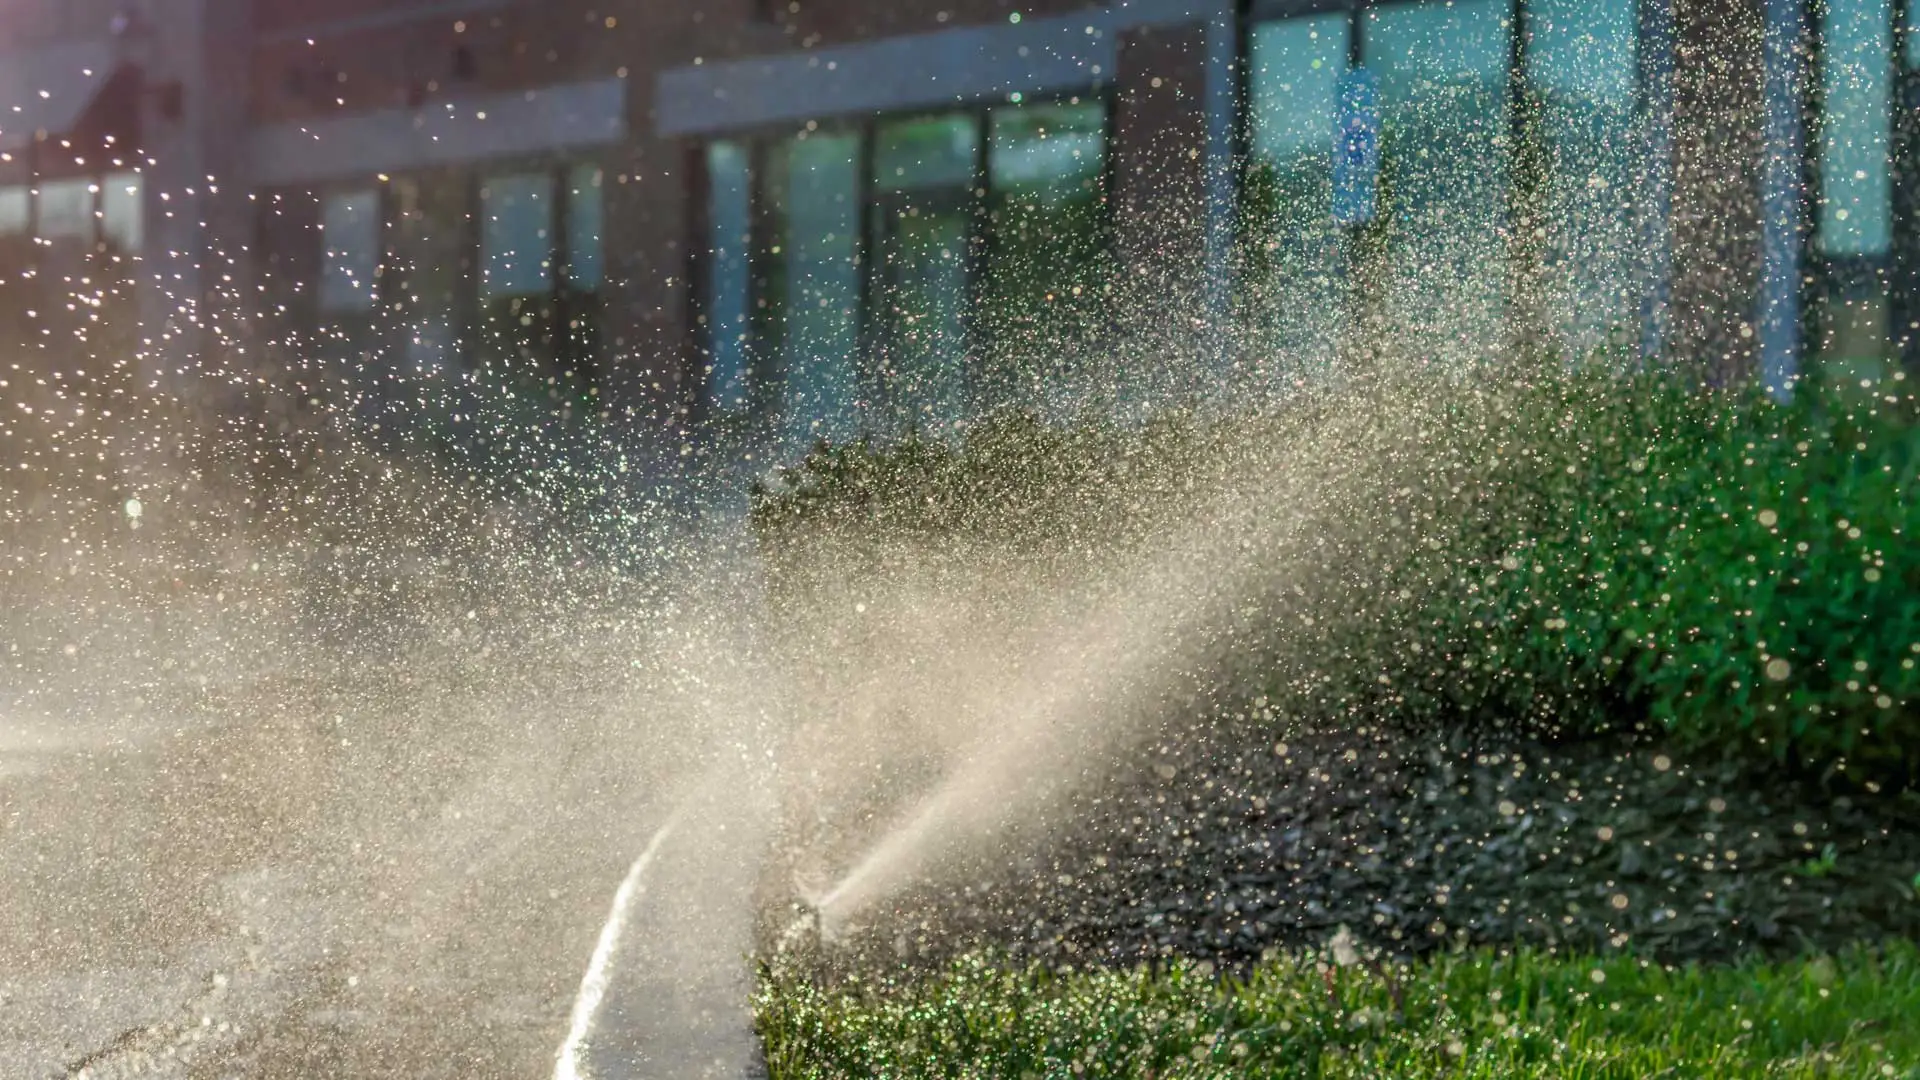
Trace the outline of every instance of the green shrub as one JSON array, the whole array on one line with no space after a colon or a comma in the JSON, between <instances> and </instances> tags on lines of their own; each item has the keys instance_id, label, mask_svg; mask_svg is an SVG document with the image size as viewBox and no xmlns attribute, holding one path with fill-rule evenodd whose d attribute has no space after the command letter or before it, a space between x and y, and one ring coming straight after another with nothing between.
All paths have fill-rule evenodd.
<instances>
[{"instance_id":1,"label":"green shrub","mask_svg":"<svg viewBox=\"0 0 1920 1080\"><path fill-rule=\"evenodd\" d=\"M1818 769L1844 764L1869 780L1906 780L1920 759L1920 549L1906 541L1920 526L1915 494L1920 442L1900 380L1886 397L1806 393L1786 406L1745 391L1692 391L1659 374L1623 374L1596 366L1477 386L1431 382L1394 391L1423 403L1380 419L1380 430L1358 437L1348 422L1337 437L1404 448L1409 462L1345 483L1364 490L1352 502L1351 536L1275 576L1288 588L1313 578L1311 632L1274 615L1271 642L1238 642L1264 672L1236 690L1275 713L1312 720L1524 724L1571 736L1620 725L1656 725L1688 749L1757 749ZM1085 560L1155 539L1195 510L1189 490L1262 484L1272 463L1243 449L1308 436L1348 411L1379 403L1361 398L1205 424L1174 417L1141 432L1054 428L1026 419L986 425L960 446L919 440L821 449L781 489L756 492L753 520L781 580L796 581L829 550L861 549L877 574L882 546L990 543L1029 559Z\"/></svg>"},{"instance_id":2,"label":"green shrub","mask_svg":"<svg viewBox=\"0 0 1920 1080\"><path fill-rule=\"evenodd\" d=\"M1789 406L1742 395L1687 394L1641 379L1604 395L1579 394L1583 408L1561 432L1546 468L1533 471L1534 508L1525 535L1511 530L1478 595L1462 596L1460 586L1432 590L1428 613L1436 627L1468 617L1485 623L1488 647L1505 646L1508 676L1614 690L1616 699L1698 749L1752 741L1790 759L1822 766L1850 760L1872 773L1909 774L1920 756L1920 551L1906 540L1920 524L1914 482L1920 451L1915 429L1889 410L1808 393Z\"/></svg>"}]
</instances>

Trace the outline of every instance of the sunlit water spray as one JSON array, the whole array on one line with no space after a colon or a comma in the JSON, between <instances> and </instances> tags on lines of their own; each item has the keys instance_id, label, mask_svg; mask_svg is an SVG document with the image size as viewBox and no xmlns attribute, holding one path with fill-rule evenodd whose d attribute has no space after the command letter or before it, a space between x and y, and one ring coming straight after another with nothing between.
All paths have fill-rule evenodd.
<instances>
[{"instance_id":1,"label":"sunlit water spray","mask_svg":"<svg viewBox=\"0 0 1920 1080\"><path fill-rule=\"evenodd\" d=\"M961 630L940 644L945 656L929 659L977 676L916 684L906 671L892 707L925 714L934 727L962 725L971 733L929 793L910 803L832 885L812 896L824 937L834 938L894 893L939 870L944 858L974 843L987 843L1009 825L1043 820L1058 796L1099 781L1097 764L1132 741L1177 704L1208 696L1209 673L1245 645L1236 635L1258 623L1262 633L1308 643L1394 564L1393 552L1417 541L1418 528L1394 514L1413 484L1445 483L1448 465L1429 456L1442 410L1484 408L1478 390L1416 378L1353 390L1327 402L1315 421L1294 426L1272 443L1231 441L1232 460L1163 510L1166 522L1137 554L1084 566L1078 582L1030 600L1030 607L1012 620L1031 649L1014 671L995 668L998 642ZM1080 598L1063 608L1061 596Z\"/></svg>"}]
</instances>

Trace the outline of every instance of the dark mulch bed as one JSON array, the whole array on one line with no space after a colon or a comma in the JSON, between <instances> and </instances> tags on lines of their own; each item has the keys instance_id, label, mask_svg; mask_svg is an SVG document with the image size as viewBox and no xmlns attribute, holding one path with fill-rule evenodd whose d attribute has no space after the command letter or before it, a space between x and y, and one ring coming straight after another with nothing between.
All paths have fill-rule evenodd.
<instances>
[{"instance_id":1,"label":"dark mulch bed","mask_svg":"<svg viewBox=\"0 0 1920 1080\"><path fill-rule=\"evenodd\" d=\"M1113 783L1081 800L1079 824L1017 854L930 882L871 915L840 958L861 963L928 962L981 946L1049 962L1134 963L1179 954L1239 965L1274 947L1324 943L1341 928L1391 951L1409 954L1460 944L1517 944L1595 952L1621 948L1673 960L1717 960L1745 951L1790 952L1885 936L1920 937L1920 797L1861 790L1842 795L1747 763L1676 760L1656 746L1619 740L1553 746L1442 735L1320 734L1275 744L1262 735L1220 731L1203 740L1146 748L1119 767Z\"/></svg>"}]
</instances>

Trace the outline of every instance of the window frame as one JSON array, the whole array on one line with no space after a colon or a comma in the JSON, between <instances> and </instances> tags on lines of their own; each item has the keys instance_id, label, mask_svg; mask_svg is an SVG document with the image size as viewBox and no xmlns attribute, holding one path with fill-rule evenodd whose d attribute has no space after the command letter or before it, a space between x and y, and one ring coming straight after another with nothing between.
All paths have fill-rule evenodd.
<instances>
[{"instance_id":1,"label":"window frame","mask_svg":"<svg viewBox=\"0 0 1920 1080\"><path fill-rule=\"evenodd\" d=\"M694 409L703 421L742 414L756 426L777 425L781 420L783 373L757 327L768 279L764 267L774 224L767 185L769 152L776 144L816 133L853 133L857 136L856 171L859 225L854 258L859 269L856 326L859 354L855 375L870 392L872 376L866 366L883 333L882 315L874 303L876 280L874 209L878 192L874 168L877 133L887 124L920 118L963 116L971 121L975 134L967 259L967 317L963 327L964 351L970 367L978 367L979 330L973 318L983 296L993 243L991 163L994 110L1027 105L1094 103L1102 109L1102 160L1096 185L1102 208L1099 254L1110 259L1115 251L1115 126L1118 92L1111 82L1090 81L1083 86L1033 94L1001 94L948 104L882 110L853 117L829 117L740 128L692 141L689 152L690 199L699 209L689 216L691 242L686 263L689 286ZM714 349L711 300L707 295L711 181L704 164L707 145L720 141L734 142L747 149L750 238L746 255L749 323L747 406L742 410L716 409L708 370Z\"/></svg>"},{"instance_id":2,"label":"window frame","mask_svg":"<svg viewBox=\"0 0 1920 1080\"><path fill-rule=\"evenodd\" d=\"M1920 139L1920 29L1913 22L1920 14L1920 0L1890 0L1890 112L1887 140L1890 193L1890 243L1884 255L1830 255L1822 251L1820 229L1824 191L1822 177L1825 128L1823 96L1828 57L1823 3L1809 3L1804 28L1805 74L1801 97L1803 142L1797 243L1801 271L1800 370L1803 378L1820 378L1825 344L1832 324L1829 312L1838 303L1847 303L1840 291L1858 288L1874 275L1884 280L1887 311L1885 333L1888 360L1912 372L1920 370L1920 253Z\"/></svg>"},{"instance_id":3,"label":"window frame","mask_svg":"<svg viewBox=\"0 0 1920 1080\"><path fill-rule=\"evenodd\" d=\"M407 289L395 244L398 208L393 181L414 176L457 185L465 227L458 243L470 268L459 287L452 316L458 329L457 354L464 369L475 370L484 348L480 338L485 329L483 187L491 178L538 174L550 180L553 205L550 224L548 282L544 298L550 314L547 339L553 344L541 363L555 372L574 371L585 389L602 386L609 369L599 316L611 294L607 253L610 164L597 154L562 157L506 158L374 178L354 178L312 189L316 224L324 222L326 203L332 196L373 191L379 200L376 271L369 308L329 310L322 296L328 249L324 229L315 228L313 277L305 289L293 288L289 295L305 292L310 297L296 321L322 340L336 338L342 316L365 322L375 348L402 350L407 323L399 306ZM594 288L580 288L571 271L574 255L572 179L584 169L600 172L599 278ZM264 197L256 211L264 238L264 216L279 209ZM594 320L594 326L574 326L576 318ZM295 192L278 190L269 193L284 198Z\"/></svg>"},{"instance_id":4,"label":"window frame","mask_svg":"<svg viewBox=\"0 0 1920 1080\"><path fill-rule=\"evenodd\" d=\"M1502 202L1509 227L1508 291L1516 306L1509 321L1515 337L1553 338L1554 330L1534 293L1542 275L1541 253L1527 241L1547 211L1548 175L1544 165L1547 148L1537 123L1540 91L1533 77L1533 3L1529 0L1506 0L1510 22L1507 105L1509 183ZM1447 3L1451 0L1252 0L1240 25L1236 74L1235 191L1245 193L1255 166L1252 49L1255 27L1264 22L1344 12L1349 16L1348 63L1355 68L1369 62L1365 13L1378 8ZM1634 0L1636 45L1631 110L1638 123L1650 124L1658 109L1650 55L1649 4L1661 0ZM1252 223L1243 216L1236 224L1237 238L1242 245L1254 240ZM1340 227L1351 233L1378 229L1379 219L1370 224ZM1370 245L1354 236L1345 246L1363 248ZM1640 322L1653 317L1642 300ZM1355 302L1369 304L1374 298L1362 292Z\"/></svg>"}]
</instances>

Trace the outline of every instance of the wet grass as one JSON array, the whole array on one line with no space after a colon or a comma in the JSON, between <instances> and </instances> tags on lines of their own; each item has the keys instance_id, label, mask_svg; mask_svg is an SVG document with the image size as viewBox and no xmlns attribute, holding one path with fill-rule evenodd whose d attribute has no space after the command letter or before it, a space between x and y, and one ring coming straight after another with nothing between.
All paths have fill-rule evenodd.
<instances>
[{"instance_id":1,"label":"wet grass","mask_svg":"<svg viewBox=\"0 0 1920 1080\"><path fill-rule=\"evenodd\" d=\"M975 955L934 976L881 977L824 988L794 970L765 970L755 1005L773 1080L824 1077L1292 1077L1493 1078L1804 1077L1920 1077L1920 947L1894 943L1778 964L1673 968L1622 955L1602 960L1485 951L1442 956L1405 966L1369 962L1342 945L1316 956L1271 957L1241 976L1219 976L1203 965L1095 972L1013 967Z\"/></svg>"}]
</instances>

